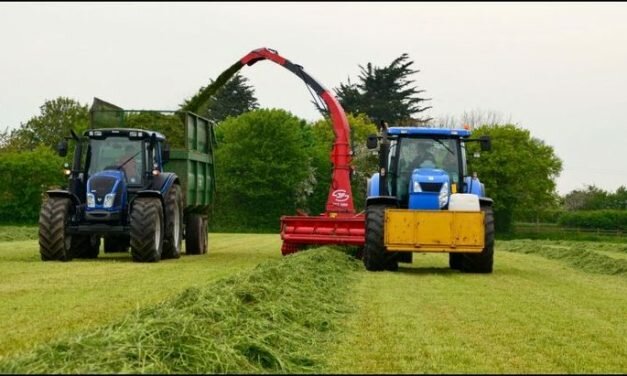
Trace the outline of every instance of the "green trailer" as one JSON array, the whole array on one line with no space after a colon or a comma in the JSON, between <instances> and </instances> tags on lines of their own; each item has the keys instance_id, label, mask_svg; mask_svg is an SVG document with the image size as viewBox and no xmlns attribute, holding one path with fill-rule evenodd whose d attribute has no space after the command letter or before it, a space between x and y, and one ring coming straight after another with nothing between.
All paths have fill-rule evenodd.
<instances>
[{"instance_id":1,"label":"green trailer","mask_svg":"<svg viewBox=\"0 0 627 376\"><path fill-rule=\"evenodd\" d=\"M154 262L164 258L178 258L182 254L202 254L207 252L207 225L215 192L214 151L216 144L213 122L188 111L162 111L126 110L95 98L90 113L90 129L80 136L74 133L65 139L75 141L73 165L67 164L68 185L66 189L48 191L40 213L39 240L42 260L68 261L74 258L96 258L104 240L104 252L128 252L129 248L134 261L143 262ZM61 156L67 155L68 143L64 140L59 144L58 151ZM185 250L181 245L185 238Z\"/></svg>"}]
</instances>

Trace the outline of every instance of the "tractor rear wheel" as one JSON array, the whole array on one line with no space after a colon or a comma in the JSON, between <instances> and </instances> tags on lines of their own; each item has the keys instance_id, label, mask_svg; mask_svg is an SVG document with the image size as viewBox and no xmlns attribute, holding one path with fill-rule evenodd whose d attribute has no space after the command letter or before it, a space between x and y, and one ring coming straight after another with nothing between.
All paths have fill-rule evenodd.
<instances>
[{"instance_id":1,"label":"tractor rear wheel","mask_svg":"<svg viewBox=\"0 0 627 376\"><path fill-rule=\"evenodd\" d=\"M70 218L71 202L69 198L53 197L49 197L41 207L39 219L39 230L38 234L39 240L41 259L44 261L56 260L61 261L70 261L72 258L71 248L72 236L66 233L66 229Z\"/></svg>"},{"instance_id":2,"label":"tractor rear wheel","mask_svg":"<svg viewBox=\"0 0 627 376\"><path fill-rule=\"evenodd\" d=\"M179 258L181 254L183 227L183 203L181 189L179 185L173 185L169 191L165 199L166 210L165 229L162 258Z\"/></svg>"},{"instance_id":3,"label":"tractor rear wheel","mask_svg":"<svg viewBox=\"0 0 627 376\"><path fill-rule=\"evenodd\" d=\"M71 242L71 252L74 258L79 258L92 259L97 258L99 254L100 242L100 237L95 235L73 235Z\"/></svg>"},{"instance_id":4,"label":"tractor rear wheel","mask_svg":"<svg viewBox=\"0 0 627 376\"><path fill-rule=\"evenodd\" d=\"M384 205L369 205L366 210L366 239L363 251L363 262L367 270L372 271L391 270L393 271L398 269L398 261L396 258L396 253L386 252L384 244L384 225L385 209L390 206Z\"/></svg>"},{"instance_id":5,"label":"tractor rear wheel","mask_svg":"<svg viewBox=\"0 0 627 376\"><path fill-rule=\"evenodd\" d=\"M129 242L129 238L122 236L110 235L104 238L104 253L128 252Z\"/></svg>"},{"instance_id":6,"label":"tractor rear wheel","mask_svg":"<svg viewBox=\"0 0 627 376\"><path fill-rule=\"evenodd\" d=\"M461 269L463 272L474 273L492 273L493 269L494 241L494 220L492 207L486 205L481 207L481 209L485 214L484 224L485 228L485 246L481 253L465 253L462 257Z\"/></svg>"},{"instance_id":7,"label":"tractor rear wheel","mask_svg":"<svg viewBox=\"0 0 627 376\"><path fill-rule=\"evenodd\" d=\"M161 258L163 243L164 232L163 209L160 199L152 197L139 197L134 200L131 212L130 235L130 244L132 257L135 262L158 262Z\"/></svg>"},{"instance_id":8,"label":"tractor rear wheel","mask_svg":"<svg viewBox=\"0 0 627 376\"><path fill-rule=\"evenodd\" d=\"M207 222L202 215L196 214L192 214L187 218L186 225L186 253L193 255L203 254L207 252Z\"/></svg>"},{"instance_id":9,"label":"tractor rear wheel","mask_svg":"<svg viewBox=\"0 0 627 376\"><path fill-rule=\"evenodd\" d=\"M449 267L454 270L461 270L462 268L462 254L458 253L449 253Z\"/></svg>"}]
</instances>

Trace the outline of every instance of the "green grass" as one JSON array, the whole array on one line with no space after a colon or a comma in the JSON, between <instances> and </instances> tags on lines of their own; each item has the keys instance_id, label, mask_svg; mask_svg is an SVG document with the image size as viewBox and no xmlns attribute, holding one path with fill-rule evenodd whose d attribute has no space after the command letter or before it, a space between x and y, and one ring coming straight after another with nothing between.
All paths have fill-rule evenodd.
<instances>
[{"instance_id":1,"label":"green grass","mask_svg":"<svg viewBox=\"0 0 627 376\"><path fill-rule=\"evenodd\" d=\"M176 260L165 260L155 264L133 263L129 254L102 254L97 260L76 260L66 263L40 261L37 241L0 242L0 317L11 319L0 320L0 356L17 352L68 333L74 333L87 327L93 327L119 319L125 314L137 308L156 303L173 295L188 287L201 286L239 271L251 269L264 260L281 258L279 235L209 234L209 254L193 256L183 256Z\"/></svg>"},{"instance_id":2,"label":"green grass","mask_svg":"<svg viewBox=\"0 0 627 376\"><path fill-rule=\"evenodd\" d=\"M0 225L0 242L14 241L19 240L38 240L38 230L37 226L31 225L17 226L19 225Z\"/></svg>"},{"instance_id":3,"label":"green grass","mask_svg":"<svg viewBox=\"0 0 627 376\"><path fill-rule=\"evenodd\" d=\"M233 276L204 286L187 289L177 296L155 306L140 310L125 317L117 323L69 337L38 348L15 359L0 363L0 373L221 373L229 372L276 373L315 372L324 361L317 352L332 336L335 318L349 310L345 296L352 271L357 269L356 261L344 253L326 248L320 248L281 259L263 263L251 271L237 273Z\"/></svg>"},{"instance_id":4,"label":"green grass","mask_svg":"<svg viewBox=\"0 0 627 376\"><path fill-rule=\"evenodd\" d=\"M448 269L447 256L415 254L413 265L403 264L399 272L362 273L361 279L353 288L352 299L357 311L344 322L345 329L335 346L328 350L329 362L327 373L625 373L627 369L627 279L617 275L603 275L572 266L564 259L552 260L541 255L504 252L510 242L498 242L493 275L464 274Z\"/></svg>"},{"instance_id":5,"label":"green grass","mask_svg":"<svg viewBox=\"0 0 627 376\"><path fill-rule=\"evenodd\" d=\"M151 264L134 264L126 254L92 261L77 260L70 263L44 263L39 261L36 241L0 242L0 315L11 318L0 323L0 356L12 357L43 345L48 353L30 353L71 373L59 360L59 354L75 354L82 345L96 344L106 354L121 355L111 344L123 339L133 350L133 333L147 333L144 339L155 346L141 354L156 354L164 363L148 360L141 368L132 358L113 369L123 372L194 373L191 365L206 361L202 367L206 372L383 373L627 373L627 279L622 267L627 251L625 244L557 241L497 241L494 274L485 275L465 274L448 269L447 255L414 254L414 264L402 264L398 272L367 272L361 267L341 282L330 282L330 301L324 300L312 285L298 284L300 289L284 290L282 284L308 275L304 272L280 276L275 282L253 290L251 280L242 277L264 260L281 259L279 235L229 234L210 234L210 254ZM278 295L299 295L290 312L294 315L313 312L308 302L320 305L322 312L329 312L327 324L314 318L309 332L282 340L262 333L280 333L281 338L304 325L288 326L257 325L253 317L267 318L270 312L285 312L272 303L260 310L246 310L248 306L231 304L234 295L246 298L252 291L253 302L260 296L273 302L286 302ZM213 320L213 315L234 305L237 313L218 332L234 334L218 344L212 342L217 333L199 323L190 330L176 319L195 317L201 322L203 315L193 316L197 301L207 310L206 320ZM173 337L192 354L203 348L202 356L189 358L173 357L180 348L164 354L161 345ZM222 349L232 349L219 359L235 359L233 369L217 365L213 355ZM134 321L141 330L133 331L135 326L118 326ZM48 341L61 339L60 345L51 346ZM91 338L84 333L101 333ZM222 298L227 289L231 298ZM184 341L176 336L187 333ZM198 287L180 295L184 289ZM236 357L237 352L251 356ZM320 277L330 273L320 270ZM241 291L235 286L249 286ZM237 281L230 286L225 280Z\"/></svg>"}]
</instances>

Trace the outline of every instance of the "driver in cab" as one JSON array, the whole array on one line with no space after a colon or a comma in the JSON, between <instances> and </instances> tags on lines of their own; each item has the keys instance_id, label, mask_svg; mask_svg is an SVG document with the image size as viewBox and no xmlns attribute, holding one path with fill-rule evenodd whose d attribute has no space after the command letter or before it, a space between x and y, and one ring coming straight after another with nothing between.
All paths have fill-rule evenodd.
<instances>
[{"instance_id":1,"label":"driver in cab","mask_svg":"<svg viewBox=\"0 0 627 376\"><path fill-rule=\"evenodd\" d=\"M117 163L125 173L127 180L130 184L134 184L138 182L138 173L137 163L135 158L138 154L134 147L131 145L127 145L124 154L118 159Z\"/></svg>"}]
</instances>

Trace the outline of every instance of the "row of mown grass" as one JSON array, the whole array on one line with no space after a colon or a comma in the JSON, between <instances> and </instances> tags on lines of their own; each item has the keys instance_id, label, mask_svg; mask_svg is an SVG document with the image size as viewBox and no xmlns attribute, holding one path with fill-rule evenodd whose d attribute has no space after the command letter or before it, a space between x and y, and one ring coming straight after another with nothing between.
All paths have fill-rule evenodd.
<instances>
[{"instance_id":1,"label":"row of mown grass","mask_svg":"<svg viewBox=\"0 0 627 376\"><path fill-rule=\"evenodd\" d=\"M619 244L575 241L548 241L524 240L505 241L500 248L505 251L540 255L547 258L562 261L571 266L592 273L627 276L627 260L619 256L622 254L627 254L627 244ZM611 254L616 252L616 256Z\"/></svg>"},{"instance_id":2,"label":"row of mown grass","mask_svg":"<svg viewBox=\"0 0 627 376\"><path fill-rule=\"evenodd\" d=\"M209 234L209 253L201 255L184 255L179 259L163 260L158 263L134 263L129 253L101 253L97 259L75 259L70 262L41 262L37 240L0 242L0 317L11 318L6 320L0 320L0 357L10 355L62 336L94 328L101 325L120 320L123 315L139 307L153 305L176 294L189 287L200 287L238 272L252 269L262 261L281 258L279 235L239 234Z\"/></svg>"},{"instance_id":3,"label":"row of mown grass","mask_svg":"<svg viewBox=\"0 0 627 376\"><path fill-rule=\"evenodd\" d=\"M33 225L26 225L22 226L16 225L4 225L0 227L0 242L16 241L21 240L38 240L38 228Z\"/></svg>"},{"instance_id":4,"label":"row of mown grass","mask_svg":"<svg viewBox=\"0 0 627 376\"><path fill-rule=\"evenodd\" d=\"M325 248L321 248L275 261L263 262L252 271L240 273L205 286L187 289L178 296L151 307L141 309L127 316L119 322L53 342L0 362L0 373L266 373L317 372L325 363L316 350L331 339L338 317L350 311L346 294L357 263L345 253Z\"/></svg>"}]
</instances>

